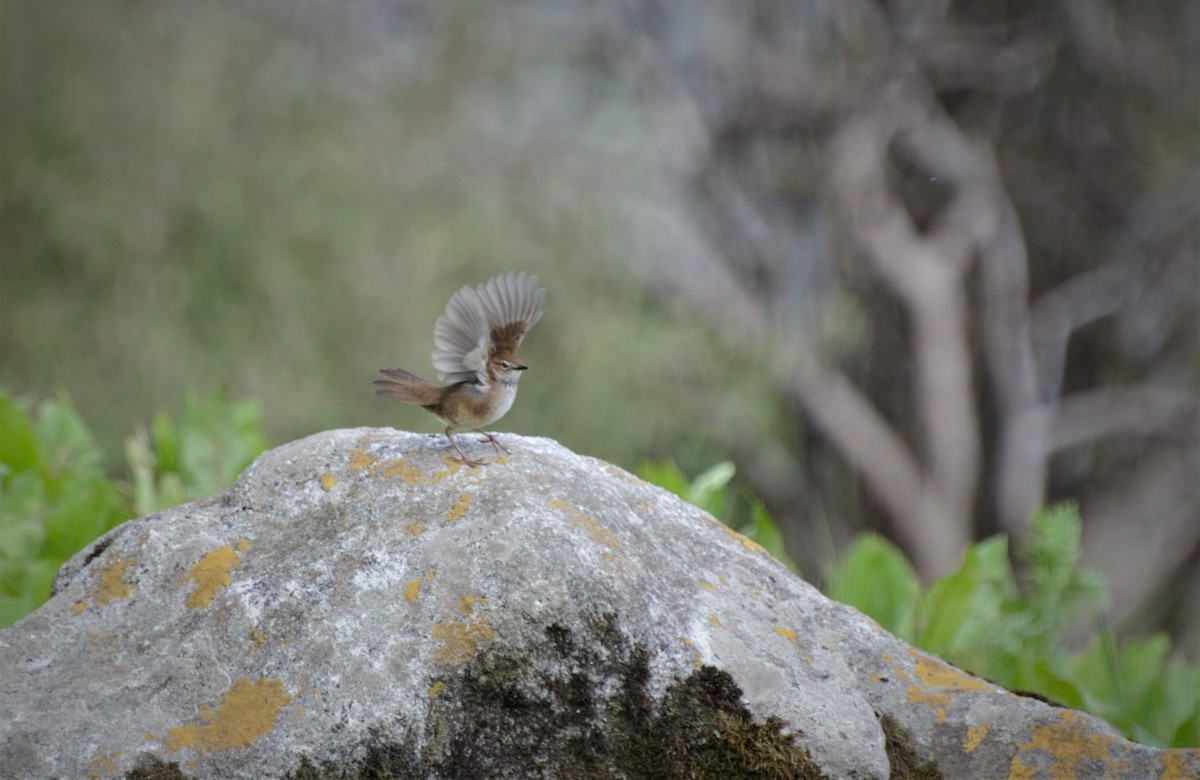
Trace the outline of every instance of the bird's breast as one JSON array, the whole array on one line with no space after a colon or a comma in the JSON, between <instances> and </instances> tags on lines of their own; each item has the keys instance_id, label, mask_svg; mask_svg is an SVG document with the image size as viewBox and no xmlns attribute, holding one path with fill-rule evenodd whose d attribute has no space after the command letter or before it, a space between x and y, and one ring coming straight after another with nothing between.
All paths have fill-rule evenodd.
<instances>
[{"instance_id":1,"label":"bird's breast","mask_svg":"<svg viewBox=\"0 0 1200 780\"><path fill-rule=\"evenodd\" d=\"M478 385L466 384L459 387L435 413L448 425L455 428L482 428L501 418L511 408L516 396L517 384L497 381L487 385Z\"/></svg>"}]
</instances>

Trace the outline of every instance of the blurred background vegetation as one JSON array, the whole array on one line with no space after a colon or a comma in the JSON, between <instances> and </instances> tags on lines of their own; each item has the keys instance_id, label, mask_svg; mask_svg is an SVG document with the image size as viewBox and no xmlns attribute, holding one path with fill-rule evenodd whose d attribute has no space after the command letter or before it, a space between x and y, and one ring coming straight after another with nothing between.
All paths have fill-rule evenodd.
<instances>
[{"instance_id":1,"label":"blurred background vegetation","mask_svg":"<svg viewBox=\"0 0 1200 780\"><path fill-rule=\"evenodd\" d=\"M471 3L448 1L59 3L0 0L0 388L30 400L62 391L95 432L109 473L137 467L122 439L160 409L185 418L187 394L217 388L260 402L267 441L278 443L327 428L366 425L437 431L429 415L371 395L376 369L398 365L431 377L432 325L453 290L514 268L539 274L549 289L545 317L521 350L532 369L501 429L544 436L621 465L668 458L692 475L728 458L737 464L737 485L763 501L800 569L817 580L858 532L874 530L898 541L925 583L956 568L968 543L1002 531L1021 539L1037 507L1064 499L1079 503L1083 559L1108 577L1113 625L1135 632L1162 627L1193 649L1200 615L1200 422L1200 237L1200 4L1120 1L794 2Z\"/></svg>"}]
</instances>

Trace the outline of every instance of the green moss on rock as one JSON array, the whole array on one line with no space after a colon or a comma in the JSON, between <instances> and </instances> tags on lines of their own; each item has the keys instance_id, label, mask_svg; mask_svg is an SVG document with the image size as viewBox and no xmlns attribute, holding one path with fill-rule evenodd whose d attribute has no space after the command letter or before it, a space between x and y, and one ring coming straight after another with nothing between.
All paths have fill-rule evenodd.
<instances>
[{"instance_id":1,"label":"green moss on rock","mask_svg":"<svg viewBox=\"0 0 1200 780\"><path fill-rule=\"evenodd\" d=\"M932 761L921 762L913 749L905 732L894 719L884 714L880 719L881 726L885 736L885 747L890 767L890 780L943 780L943 775Z\"/></svg>"},{"instance_id":2,"label":"green moss on rock","mask_svg":"<svg viewBox=\"0 0 1200 780\"><path fill-rule=\"evenodd\" d=\"M815 780L823 777L807 752L779 718L756 722L742 700L742 692L727 672L705 665L670 686L657 704L649 689L651 653L644 647L630 644L618 629L616 616L607 613L591 620L581 636L557 623L546 628L543 641L529 652L513 651L497 644L482 649L466 666L439 679L440 691L431 702L424 747L418 756L411 739L400 745L379 739L364 747L367 758L353 766L315 768L307 759L291 780L319 780L359 778L568 777L586 780L615 777L774 780Z\"/></svg>"}]
</instances>

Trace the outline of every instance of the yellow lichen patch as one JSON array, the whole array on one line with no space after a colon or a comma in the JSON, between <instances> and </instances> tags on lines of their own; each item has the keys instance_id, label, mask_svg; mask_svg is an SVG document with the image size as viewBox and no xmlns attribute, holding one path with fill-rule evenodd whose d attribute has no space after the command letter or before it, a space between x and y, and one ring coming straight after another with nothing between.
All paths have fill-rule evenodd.
<instances>
[{"instance_id":1,"label":"yellow lichen patch","mask_svg":"<svg viewBox=\"0 0 1200 780\"><path fill-rule=\"evenodd\" d=\"M95 606L103 606L114 600L122 600L127 598L133 585L125 581L127 568L135 562L135 558L127 557L107 565L101 572L98 584L92 595Z\"/></svg>"},{"instance_id":2,"label":"yellow lichen patch","mask_svg":"<svg viewBox=\"0 0 1200 780\"><path fill-rule=\"evenodd\" d=\"M399 478L407 484L412 485L422 484L431 485L458 471L462 464L454 459L446 460L446 467L428 476L423 474L420 466L412 463L404 457L394 460L380 463L369 472L372 476L379 475L389 478Z\"/></svg>"},{"instance_id":3,"label":"yellow lichen patch","mask_svg":"<svg viewBox=\"0 0 1200 780\"><path fill-rule=\"evenodd\" d=\"M404 527L404 532L409 535L419 535L424 529L420 523L414 522L409 522Z\"/></svg>"},{"instance_id":4,"label":"yellow lichen patch","mask_svg":"<svg viewBox=\"0 0 1200 780\"><path fill-rule=\"evenodd\" d=\"M1031 726L1029 742L1017 745L1017 750L1010 762L1009 778L1074 778L1082 776L1084 771L1094 771L1097 766L1102 767L1103 776L1126 776L1122 755L1128 751L1128 743L1121 737L1097 732L1086 715L1070 710L1059 710L1055 721ZM1050 756L1052 763L1046 767L1045 754ZM1033 751L1040 753L1038 758L1028 755Z\"/></svg>"},{"instance_id":5,"label":"yellow lichen patch","mask_svg":"<svg viewBox=\"0 0 1200 780\"><path fill-rule=\"evenodd\" d=\"M561 499L552 499L547 502L549 507L566 513L568 527L581 531L596 543L610 548L615 552L623 554L623 549L620 541L613 532L594 519L584 514L577 509Z\"/></svg>"},{"instance_id":6,"label":"yellow lichen patch","mask_svg":"<svg viewBox=\"0 0 1200 780\"><path fill-rule=\"evenodd\" d=\"M187 579L197 583L185 602L189 610L207 606L218 591L231 583L230 572L239 563L240 555L232 546L224 546L206 554L193 566ZM249 547L249 542L243 539L238 541L237 548L243 551Z\"/></svg>"},{"instance_id":7,"label":"yellow lichen patch","mask_svg":"<svg viewBox=\"0 0 1200 780\"><path fill-rule=\"evenodd\" d=\"M966 752L971 752L977 748L989 731L989 728L985 723L977 726L968 726L966 737L964 741L963 747Z\"/></svg>"},{"instance_id":8,"label":"yellow lichen patch","mask_svg":"<svg viewBox=\"0 0 1200 780\"><path fill-rule=\"evenodd\" d=\"M431 628L431 637L440 644L434 652L434 660L440 663L452 665L460 665L468 661L474 656L479 644L494 639L494 630L481 619L458 621L450 619L442 619Z\"/></svg>"},{"instance_id":9,"label":"yellow lichen patch","mask_svg":"<svg viewBox=\"0 0 1200 780\"><path fill-rule=\"evenodd\" d=\"M708 620L709 626L713 628L724 628L723 624L720 621L716 615L709 615Z\"/></svg>"},{"instance_id":10,"label":"yellow lichen patch","mask_svg":"<svg viewBox=\"0 0 1200 780\"><path fill-rule=\"evenodd\" d=\"M474 595L466 595L459 598L458 603L458 611L462 614L470 614L474 609L476 604L482 606L486 606L488 602L487 597L478 597Z\"/></svg>"},{"instance_id":11,"label":"yellow lichen patch","mask_svg":"<svg viewBox=\"0 0 1200 780\"><path fill-rule=\"evenodd\" d=\"M925 655L911 648L909 652L915 657L914 672L919 680L927 686L942 688L957 692L990 692L994 690L989 684L931 656Z\"/></svg>"},{"instance_id":12,"label":"yellow lichen patch","mask_svg":"<svg viewBox=\"0 0 1200 780\"><path fill-rule=\"evenodd\" d=\"M901 682L909 684L906 697L910 703L921 704L932 708L937 722L945 722L947 708L951 705L952 697L967 692L993 692L993 688L985 682L969 675L937 659L910 648L908 652L914 658L913 675L909 673L888 654L883 655L883 660L890 665Z\"/></svg>"},{"instance_id":13,"label":"yellow lichen patch","mask_svg":"<svg viewBox=\"0 0 1200 780\"><path fill-rule=\"evenodd\" d=\"M129 567L136 562L136 558L131 556L120 559L108 564L101 569L96 587L81 600L72 606L72 615L82 614L86 609L89 596L94 606L103 606L115 600L122 600L128 597L133 585L125 580L126 574Z\"/></svg>"},{"instance_id":14,"label":"yellow lichen patch","mask_svg":"<svg viewBox=\"0 0 1200 780\"><path fill-rule=\"evenodd\" d=\"M700 588L705 590L712 591L716 589L715 585L709 582L703 580L699 580L697 584Z\"/></svg>"},{"instance_id":15,"label":"yellow lichen patch","mask_svg":"<svg viewBox=\"0 0 1200 780\"><path fill-rule=\"evenodd\" d=\"M418 577L418 578L408 581L403 588L403 599L408 602L413 602L419 597L420 589L420 583L422 578Z\"/></svg>"},{"instance_id":16,"label":"yellow lichen patch","mask_svg":"<svg viewBox=\"0 0 1200 780\"><path fill-rule=\"evenodd\" d=\"M202 706L200 723L188 724L170 729L164 743L171 753L189 748L199 754L224 751L245 747L273 729L278 711L294 698L287 694L281 680L237 678L223 696L215 710Z\"/></svg>"},{"instance_id":17,"label":"yellow lichen patch","mask_svg":"<svg viewBox=\"0 0 1200 780\"><path fill-rule=\"evenodd\" d=\"M780 626L776 626L772 628L776 633L790 641L792 644L796 644L797 640L795 631Z\"/></svg>"},{"instance_id":18,"label":"yellow lichen patch","mask_svg":"<svg viewBox=\"0 0 1200 780\"><path fill-rule=\"evenodd\" d=\"M430 685L427 691L428 698L435 698L442 693L445 687L444 683L439 681Z\"/></svg>"},{"instance_id":19,"label":"yellow lichen patch","mask_svg":"<svg viewBox=\"0 0 1200 780\"><path fill-rule=\"evenodd\" d=\"M734 530L723 523L715 521L718 526L731 537L737 541L745 548L769 557L771 556L761 545Z\"/></svg>"},{"instance_id":20,"label":"yellow lichen patch","mask_svg":"<svg viewBox=\"0 0 1200 780\"><path fill-rule=\"evenodd\" d=\"M946 711L951 699L949 694L943 690L931 690L918 685L913 685L908 688L907 697L909 702L923 705L932 709L936 720L940 723L944 723L946 719Z\"/></svg>"},{"instance_id":21,"label":"yellow lichen patch","mask_svg":"<svg viewBox=\"0 0 1200 780\"><path fill-rule=\"evenodd\" d=\"M446 521L454 521L461 517L469 507L471 502L471 493L464 492L459 495L459 500L451 507L446 516Z\"/></svg>"},{"instance_id":22,"label":"yellow lichen patch","mask_svg":"<svg viewBox=\"0 0 1200 780\"><path fill-rule=\"evenodd\" d=\"M117 751L110 751L102 747L91 761L87 776L90 778L100 778L116 776L118 772L117 762L121 754Z\"/></svg>"},{"instance_id":23,"label":"yellow lichen patch","mask_svg":"<svg viewBox=\"0 0 1200 780\"><path fill-rule=\"evenodd\" d=\"M462 621L447 617L440 620L431 628L431 637L440 644L434 652L434 660L444 664L459 665L471 659L475 654L479 643L489 641L494 637L494 631L483 618L473 617L475 606L486 606L487 598L468 595L458 598L458 612L466 617Z\"/></svg>"},{"instance_id":24,"label":"yellow lichen patch","mask_svg":"<svg viewBox=\"0 0 1200 780\"><path fill-rule=\"evenodd\" d=\"M267 642L267 637L264 632L256 628L251 628L248 632L248 637L256 649L262 648Z\"/></svg>"},{"instance_id":25,"label":"yellow lichen patch","mask_svg":"<svg viewBox=\"0 0 1200 780\"><path fill-rule=\"evenodd\" d=\"M326 472L320 476L320 482L323 489L327 492L331 490L337 481L336 476L331 472Z\"/></svg>"},{"instance_id":26,"label":"yellow lichen patch","mask_svg":"<svg viewBox=\"0 0 1200 780\"><path fill-rule=\"evenodd\" d=\"M412 485L417 484L423 481L420 469L416 466L411 464L402 458L382 464L379 470L383 477L392 478L398 477L407 484Z\"/></svg>"},{"instance_id":27,"label":"yellow lichen patch","mask_svg":"<svg viewBox=\"0 0 1200 780\"><path fill-rule=\"evenodd\" d=\"M1186 778L1200 776L1200 749L1173 749L1164 751L1161 761L1161 772L1159 776L1160 780L1182 780Z\"/></svg>"},{"instance_id":28,"label":"yellow lichen patch","mask_svg":"<svg viewBox=\"0 0 1200 780\"><path fill-rule=\"evenodd\" d=\"M353 449L349 455L348 465L351 470L359 470L373 466L376 462L376 458L368 453L362 447Z\"/></svg>"}]
</instances>

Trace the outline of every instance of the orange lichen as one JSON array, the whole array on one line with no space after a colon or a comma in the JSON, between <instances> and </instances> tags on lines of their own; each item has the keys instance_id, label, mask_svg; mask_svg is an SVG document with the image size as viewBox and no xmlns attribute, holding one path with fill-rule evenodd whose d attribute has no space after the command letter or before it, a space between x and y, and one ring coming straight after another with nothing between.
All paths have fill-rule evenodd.
<instances>
[{"instance_id":1,"label":"orange lichen","mask_svg":"<svg viewBox=\"0 0 1200 780\"><path fill-rule=\"evenodd\" d=\"M111 777L117 775L118 771L117 763L121 754L117 751L110 751L101 747L92 760L87 775L90 778L94 778Z\"/></svg>"},{"instance_id":2,"label":"orange lichen","mask_svg":"<svg viewBox=\"0 0 1200 780\"><path fill-rule=\"evenodd\" d=\"M270 731L274 726L279 710L292 700L280 679L261 679L237 678L223 696L220 704L214 710L202 706L200 722L188 724L170 729L164 743L171 753L189 748L199 754L224 751L245 747Z\"/></svg>"},{"instance_id":3,"label":"orange lichen","mask_svg":"<svg viewBox=\"0 0 1200 780\"><path fill-rule=\"evenodd\" d=\"M421 577L419 577L406 583L403 589L403 599L408 602L413 602L419 597Z\"/></svg>"},{"instance_id":4,"label":"orange lichen","mask_svg":"<svg viewBox=\"0 0 1200 780\"><path fill-rule=\"evenodd\" d=\"M331 472L326 472L320 476L320 482L323 489L327 492L331 490L337 481L336 476Z\"/></svg>"},{"instance_id":5,"label":"orange lichen","mask_svg":"<svg viewBox=\"0 0 1200 780\"><path fill-rule=\"evenodd\" d=\"M918 650L911 648L907 651L915 659L911 674L888 654L883 655L882 660L889 664L900 681L908 684L907 697L910 703L932 706L937 722L945 722L947 709L957 695L970 692L992 692L997 690L987 683Z\"/></svg>"},{"instance_id":6,"label":"orange lichen","mask_svg":"<svg viewBox=\"0 0 1200 780\"><path fill-rule=\"evenodd\" d=\"M90 591L83 599L72 606L72 615L82 614L86 610L89 597L94 606L103 606L111 602L128 598L132 588L132 583L126 581L127 569L137 561L133 555L110 562L102 568L95 588Z\"/></svg>"},{"instance_id":7,"label":"orange lichen","mask_svg":"<svg viewBox=\"0 0 1200 780\"><path fill-rule=\"evenodd\" d=\"M464 492L459 495L459 500L451 507L446 516L446 521L454 521L461 517L469 507L471 502L471 493Z\"/></svg>"},{"instance_id":8,"label":"orange lichen","mask_svg":"<svg viewBox=\"0 0 1200 780\"><path fill-rule=\"evenodd\" d=\"M460 665L474 657L479 644L494 639L494 630L487 624L485 619L474 616L475 606L486 606L488 599L467 594L458 599L458 612L466 617L462 620L457 620L448 616L438 621L431 629L431 637L440 644L434 652L434 660L443 664Z\"/></svg>"},{"instance_id":9,"label":"orange lichen","mask_svg":"<svg viewBox=\"0 0 1200 780\"><path fill-rule=\"evenodd\" d=\"M98 584L92 595L95 606L103 606L114 600L122 600L128 597L133 585L125 580L127 569L136 562L134 557L128 557L116 561L106 566L101 572Z\"/></svg>"},{"instance_id":10,"label":"orange lichen","mask_svg":"<svg viewBox=\"0 0 1200 780\"><path fill-rule=\"evenodd\" d=\"M978 692L990 692L995 689L989 684L933 657L914 650L909 651L915 658L914 672L919 680L927 686L942 688L957 692L971 691Z\"/></svg>"},{"instance_id":11,"label":"orange lichen","mask_svg":"<svg viewBox=\"0 0 1200 780\"><path fill-rule=\"evenodd\" d=\"M356 448L349 453L348 465L351 470L359 470L373 466L376 462L376 458L368 453L362 448Z\"/></svg>"},{"instance_id":12,"label":"orange lichen","mask_svg":"<svg viewBox=\"0 0 1200 780\"><path fill-rule=\"evenodd\" d=\"M967 733L963 747L966 752L971 752L977 748L989 731L989 727L985 724L976 726L968 726Z\"/></svg>"},{"instance_id":13,"label":"orange lichen","mask_svg":"<svg viewBox=\"0 0 1200 780\"><path fill-rule=\"evenodd\" d=\"M434 652L434 660L442 664L460 665L474 657L479 644L494 639L494 630L481 619L462 621L444 619L437 622L431 629L431 637L441 644Z\"/></svg>"},{"instance_id":14,"label":"orange lichen","mask_svg":"<svg viewBox=\"0 0 1200 780\"><path fill-rule=\"evenodd\" d=\"M379 473L383 476L389 478L398 477L407 484L413 485L424 481L419 467L411 464L406 460L402 458L381 464L381 468L371 474Z\"/></svg>"},{"instance_id":15,"label":"orange lichen","mask_svg":"<svg viewBox=\"0 0 1200 780\"><path fill-rule=\"evenodd\" d=\"M249 546L248 540L243 539L236 542L237 550L230 546L223 546L204 555L190 570L187 579L197 583L185 602L189 610L207 606L218 591L230 584L230 573L238 564L240 559L239 550L244 552Z\"/></svg>"},{"instance_id":16,"label":"orange lichen","mask_svg":"<svg viewBox=\"0 0 1200 780\"><path fill-rule=\"evenodd\" d=\"M776 633L790 641L792 644L796 644L797 640L795 631L780 626L776 626L772 628Z\"/></svg>"},{"instance_id":17,"label":"orange lichen","mask_svg":"<svg viewBox=\"0 0 1200 780\"><path fill-rule=\"evenodd\" d=\"M764 547L722 523L715 521L717 526L747 549L760 554L770 557L770 555Z\"/></svg>"},{"instance_id":18,"label":"orange lichen","mask_svg":"<svg viewBox=\"0 0 1200 780\"><path fill-rule=\"evenodd\" d=\"M1123 776L1124 762L1120 755L1128 751L1128 743L1122 737L1096 732L1086 715L1072 710L1057 710L1057 719L1048 723L1034 724L1031 729L1029 742L1019 744L1010 762L1009 777L1018 780L1026 778L1045 777L1060 780L1078 777L1085 767L1099 765L1104 766L1105 776ZM1042 761L1026 763L1025 759L1034 750L1050 757L1052 763L1048 766Z\"/></svg>"}]
</instances>

